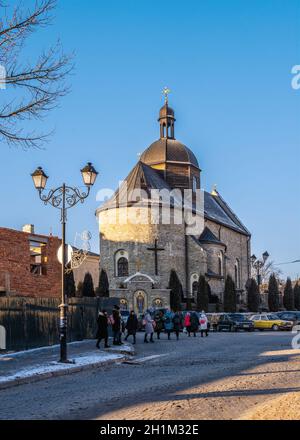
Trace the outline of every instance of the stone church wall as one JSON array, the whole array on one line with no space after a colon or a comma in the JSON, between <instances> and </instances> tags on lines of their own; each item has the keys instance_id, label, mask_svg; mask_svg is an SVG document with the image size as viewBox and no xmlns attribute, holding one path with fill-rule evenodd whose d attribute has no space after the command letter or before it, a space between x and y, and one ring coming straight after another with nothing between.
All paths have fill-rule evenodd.
<instances>
[{"instance_id":1,"label":"stone church wall","mask_svg":"<svg viewBox=\"0 0 300 440\"><path fill-rule=\"evenodd\" d=\"M234 280L236 259L238 259L240 263L240 269L241 281L240 285L241 289L245 289L246 283L249 277L249 251L247 243L248 237L235 231L223 226L217 224L209 220L206 223L206 225L220 240L226 244L227 248L226 254L225 275L231 275Z\"/></svg>"}]
</instances>

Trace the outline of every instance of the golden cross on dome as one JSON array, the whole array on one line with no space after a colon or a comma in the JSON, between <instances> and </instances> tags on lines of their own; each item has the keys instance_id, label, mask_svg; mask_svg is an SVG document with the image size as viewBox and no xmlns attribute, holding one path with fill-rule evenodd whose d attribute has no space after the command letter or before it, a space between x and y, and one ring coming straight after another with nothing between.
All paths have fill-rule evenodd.
<instances>
[{"instance_id":1,"label":"golden cross on dome","mask_svg":"<svg viewBox=\"0 0 300 440\"><path fill-rule=\"evenodd\" d=\"M163 94L165 98L165 103L168 104L168 97L171 92L171 90L167 87L166 86L163 90Z\"/></svg>"}]
</instances>

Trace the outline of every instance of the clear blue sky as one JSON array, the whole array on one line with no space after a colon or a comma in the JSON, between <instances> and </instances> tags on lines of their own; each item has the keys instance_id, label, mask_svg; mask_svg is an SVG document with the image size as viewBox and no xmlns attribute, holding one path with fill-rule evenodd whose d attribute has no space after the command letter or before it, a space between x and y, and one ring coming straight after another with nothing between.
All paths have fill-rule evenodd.
<instances>
[{"instance_id":1,"label":"clear blue sky","mask_svg":"<svg viewBox=\"0 0 300 440\"><path fill-rule=\"evenodd\" d=\"M169 101L176 112L176 137L190 147L198 157L203 172L202 183L208 191L216 182L220 192L253 234L253 252L259 255L267 249L275 261L282 262L300 258L299 144L300 91L291 89L291 67L300 63L300 0L164 0L99 0L59 0L54 25L31 37L30 56L38 54L40 48L46 48L59 37L66 51L76 51L76 70L70 79L72 91L42 125L44 129L55 128L55 133L44 151L31 150L26 152L2 145L2 169L0 175L2 191L1 226L19 229L26 223L34 223L38 233L60 233L58 213L53 208L43 206L33 188L30 173L41 164L51 177L49 185L61 184L64 179L70 184L81 184L80 167L89 160L93 162L101 174L89 201L69 212L68 237L71 243L77 231L90 230L93 235L93 250L98 251L98 233L94 212L97 207L96 191L101 188L115 188L119 180L125 177L137 161L137 155L159 136L157 118L162 102L161 90L166 85L173 90ZM284 266L285 273L295 277L300 271L300 265Z\"/></svg>"}]
</instances>

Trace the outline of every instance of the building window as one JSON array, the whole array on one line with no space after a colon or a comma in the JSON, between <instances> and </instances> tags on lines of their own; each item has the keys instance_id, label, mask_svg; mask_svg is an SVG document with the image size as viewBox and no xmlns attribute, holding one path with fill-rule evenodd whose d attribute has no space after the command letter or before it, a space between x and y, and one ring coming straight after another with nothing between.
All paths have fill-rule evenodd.
<instances>
[{"instance_id":1,"label":"building window","mask_svg":"<svg viewBox=\"0 0 300 440\"><path fill-rule=\"evenodd\" d=\"M118 277L127 277L129 274L129 265L128 260L129 262L128 253L124 250L119 250L115 255L115 276Z\"/></svg>"},{"instance_id":2,"label":"building window","mask_svg":"<svg viewBox=\"0 0 300 440\"><path fill-rule=\"evenodd\" d=\"M196 281L194 283L193 281L192 289L192 293L195 298L196 298L198 293L199 283L200 282Z\"/></svg>"},{"instance_id":3,"label":"building window","mask_svg":"<svg viewBox=\"0 0 300 440\"><path fill-rule=\"evenodd\" d=\"M48 243L36 241L30 241L30 270L31 274L42 276L48 275L47 274L47 270L48 258L46 254L47 244Z\"/></svg>"},{"instance_id":4,"label":"building window","mask_svg":"<svg viewBox=\"0 0 300 440\"><path fill-rule=\"evenodd\" d=\"M224 259L223 252L220 252L218 256L218 275L220 276L224 276Z\"/></svg>"},{"instance_id":5,"label":"building window","mask_svg":"<svg viewBox=\"0 0 300 440\"><path fill-rule=\"evenodd\" d=\"M237 289L240 289L240 263L238 259L237 258L235 265L235 285Z\"/></svg>"},{"instance_id":6,"label":"building window","mask_svg":"<svg viewBox=\"0 0 300 440\"><path fill-rule=\"evenodd\" d=\"M197 274L192 274L190 280L190 292L194 297L197 296L199 280L199 275Z\"/></svg>"},{"instance_id":7,"label":"building window","mask_svg":"<svg viewBox=\"0 0 300 440\"><path fill-rule=\"evenodd\" d=\"M128 276L129 272L128 267L128 260L124 257L123 257L119 259L117 265L117 273L118 277L124 277Z\"/></svg>"}]
</instances>

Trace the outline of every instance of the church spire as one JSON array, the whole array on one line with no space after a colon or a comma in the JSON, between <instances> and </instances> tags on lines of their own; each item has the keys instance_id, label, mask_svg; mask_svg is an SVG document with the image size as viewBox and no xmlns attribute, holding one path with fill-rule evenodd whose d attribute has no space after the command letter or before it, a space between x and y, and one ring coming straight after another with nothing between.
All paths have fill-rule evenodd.
<instances>
[{"instance_id":1,"label":"church spire","mask_svg":"<svg viewBox=\"0 0 300 440\"><path fill-rule=\"evenodd\" d=\"M163 107L161 108L159 117L160 129L160 138L162 139L166 139L170 138L171 139L175 139L174 126L175 121L176 121L175 117L174 110L170 108L168 104L169 102L169 95L172 91L166 87L165 87L163 91L163 94L165 98L165 103Z\"/></svg>"}]
</instances>

